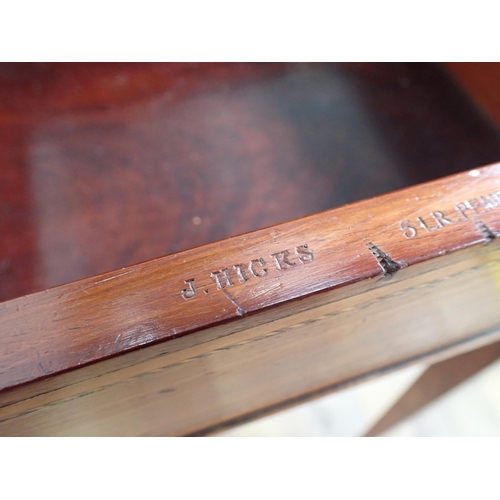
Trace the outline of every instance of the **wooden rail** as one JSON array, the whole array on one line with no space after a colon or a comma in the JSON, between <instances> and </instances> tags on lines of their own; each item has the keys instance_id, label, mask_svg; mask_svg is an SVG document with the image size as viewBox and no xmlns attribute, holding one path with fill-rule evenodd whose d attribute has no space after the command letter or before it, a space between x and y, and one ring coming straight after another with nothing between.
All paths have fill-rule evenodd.
<instances>
[{"instance_id":1,"label":"wooden rail","mask_svg":"<svg viewBox=\"0 0 500 500\"><path fill-rule=\"evenodd\" d=\"M26 296L0 303L0 434L13 435L49 434L162 435L204 434L415 361L441 359L500 339L500 249L495 238L500 232L500 164L495 164L349 205Z\"/></svg>"}]
</instances>

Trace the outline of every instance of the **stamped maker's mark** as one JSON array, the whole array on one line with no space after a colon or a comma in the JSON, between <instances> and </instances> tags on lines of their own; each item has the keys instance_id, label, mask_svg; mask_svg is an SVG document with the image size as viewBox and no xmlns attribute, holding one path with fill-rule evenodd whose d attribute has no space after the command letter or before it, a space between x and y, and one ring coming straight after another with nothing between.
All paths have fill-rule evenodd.
<instances>
[{"instance_id":1,"label":"stamped maker's mark","mask_svg":"<svg viewBox=\"0 0 500 500\"><path fill-rule=\"evenodd\" d=\"M197 297L199 289L203 289L204 295L209 295L211 290L209 287L215 288L216 291L222 291L227 298L237 307L237 314L241 315L247 312L227 291L227 289L253 280L257 280L265 277L272 273L287 271L296 267L310 263L314 260L314 254L307 244L293 247L292 251L288 249L270 254L267 258L261 257L255 258L245 263L239 263L220 269L212 271L209 276L210 280L209 283L198 286L195 278L186 279L184 283L188 286L179 293L186 301Z\"/></svg>"},{"instance_id":2,"label":"stamped maker's mark","mask_svg":"<svg viewBox=\"0 0 500 500\"><path fill-rule=\"evenodd\" d=\"M404 220L399 222L399 227L405 239L413 239L420 235L437 231L447 226L471 220L477 220L477 217L490 211L500 207L500 190L492 193L463 201L458 203L451 210L429 212L428 216L419 216L412 220ZM482 227L479 220L476 224L484 236L485 232L480 228Z\"/></svg>"}]
</instances>

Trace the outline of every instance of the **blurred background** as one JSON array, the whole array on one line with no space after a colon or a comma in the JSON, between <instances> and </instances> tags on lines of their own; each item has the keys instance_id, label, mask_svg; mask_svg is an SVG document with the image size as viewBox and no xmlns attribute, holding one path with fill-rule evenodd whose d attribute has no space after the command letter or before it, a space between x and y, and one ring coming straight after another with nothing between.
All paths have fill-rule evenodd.
<instances>
[{"instance_id":1,"label":"blurred background","mask_svg":"<svg viewBox=\"0 0 500 500\"><path fill-rule=\"evenodd\" d=\"M428 64L247 64L0 64L0 302L5 300L334 207L500 160L500 65L476 63ZM223 433L226 435L364 435L425 371L425 366L414 366ZM477 363L469 370L459 371L447 382L434 375L435 400L385 433L390 435L500 435L499 366L495 350L479 352ZM411 400L425 403L426 395Z\"/></svg>"},{"instance_id":2,"label":"blurred background","mask_svg":"<svg viewBox=\"0 0 500 500\"><path fill-rule=\"evenodd\" d=\"M316 400L234 428L221 434L223 436L322 436L353 437L365 435L415 382L425 371L426 365L415 365ZM500 362L495 362L437 399L377 435L403 437L435 437L500 436Z\"/></svg>"}]
</instances>

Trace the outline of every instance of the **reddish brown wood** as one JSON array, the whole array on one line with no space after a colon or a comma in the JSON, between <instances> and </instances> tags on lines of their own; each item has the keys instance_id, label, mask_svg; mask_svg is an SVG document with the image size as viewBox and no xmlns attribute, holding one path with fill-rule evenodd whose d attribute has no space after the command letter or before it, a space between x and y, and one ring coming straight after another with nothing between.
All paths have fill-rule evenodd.
<instances>
[{"instance_id":1,"label":"reddish brown wood","mask_svg":"<svg viewBox=\"0 0 500 500\"><path fill-rule=\"evenodd\" d=\"M306 65L260 64L162 65L1 65L0 75L0 301L8 299L263 227L500 159L499 132L440 67L433 65ZM80 322L69 328L84 328L84 336L61 334L63 330L46 329L54 319L42 305L53 304L56 291L19 300L24 309L16 313L10 302L3 305L3 314L32 326L20 332L10 328L3 341L4 376L7 386L28 380L38 381L53 373L175 335L230 318L233 313L210 316L213 311L233 304L220 294L202 322L190 309L179 332L167 316L164 297L145 295L143 306L135 303L149 319L142 323L127 306L142 286L126 274L120 279L122 297L113 280L96 285L101 290L94 297L63 296L64 309L56 312L66 325L68 308L105 306L101 292L109 293L112 307L90 316L73 316ZM294 288L299 295L331 286L332 280L316 281L311 290L289 276L285 294L262 301L252 297L250 311L290 298ZM163 288L154 275L158 260L136 268L150 273L152 290ZM365 277L380 270L374 264L354 269ZM472 227L456 248L469 244L479 233ZM97 277L75 286L85 296L83 285L95 287ZM115 327L124 329L125 336L111 335ZM290 237L290 250L301 244ZM230 261L221 254L213 263Z\"/></svg>"},{"instance_id":2,"label":"reddish brown wood","mask_svg":"<svg viewBox=\"0 0 500 500\"><path fill-rule=\"evenodd\" d=\"M0 71L0 301L16 297L292 219L491 162L500 159L500 144L498 132L485 120L440 67L433 65L375 64L338 65L334 64L3 64Z\"/></svg>"},{"instance_id":3,"label":"reddish brown wood","mask_svg":"<svg viewBox=\"0 0 500 500\"><path fill-rule=\"evenodd\" d=\"M457 81L474 100L484 113L493 119L498 126L500 123L500 63L446 63L446 67Z\"/></svg>"},{"instance_id":4,"label":"reddish brown wood","mask_svg":"<svg viewBox=\"0 0 500 500\"><path fill-rule=\"evenodd\" d=\"M500 356L500 342L486 346L437 363L429 367L404 394L367 432L366 436L378 436L401 421L415 413L497 360Z\"/></svg>"},{"instance_id":5,"label":"reddish brown wood","mask_svg":"<svg viewBox=\"0 0 500 500\"><path fill-rule=\"evenodd\" d=\"M455 387L484 367L498 359L499 353L498 344L494 344L444 361L430 367L369 431L367 435L376 435L381 433L429 403ZM500 63L446 63L447 69L482 111L496 122L497 126L500 122Z\"/></svg>"},{"instance_id":6,"label":"reddish brown wood","mask_svg":"<svg viewBox=\"0 0 500 500\"><path fill-rule=\"evenodd\" d=\"M3 303L0 307L0 388L4 389L116 355L138 347L170 339L310 294L326 291L372 278L492 239L500 232L500 163L386 195L194 249ZM389 255L393 262L383 264L384 254L379 252L377 259L373 245Z\"/></svg>"},{"instance_id":7,"label":"reddish brown wood","mask_svg":"<svg viewBox=\"0 0 500 500\"><path fill-rule=\"evenodd\" d=\"M477 350L463 354L455 358L448 359L429 367L426 371L394 405L372 427L366 435L378 435L452 389L486 366L497 360L500 354L499 344L493 344ZM483 113L492 118L498 126L500 122L500 63L446 63L446 67L470 98L472 98Z\"/></svg>"},{"instance_id":8,"label":"reddish brown wood","mask_svg":"<svg viewBox=\"0 0 500 500\"><path fill-rule=\"evenodd\" d=\"M500 163L273 227L4 303L0 315L4 373L0 373L4 389L0 394L0 434L17 435L150 435L205 434L416 361L432 362L500 339L500 315L497 306L500 296L500 250L496 236L500 231ZM179 284L186 270L197 280L197 295L192 298L187 285L183 296ZM227 269L233 284L217 289L217 275ZM308 244L293 246L299 236ZM140 345L145 348L127 353Z\"/></svg>"}]
</instances>

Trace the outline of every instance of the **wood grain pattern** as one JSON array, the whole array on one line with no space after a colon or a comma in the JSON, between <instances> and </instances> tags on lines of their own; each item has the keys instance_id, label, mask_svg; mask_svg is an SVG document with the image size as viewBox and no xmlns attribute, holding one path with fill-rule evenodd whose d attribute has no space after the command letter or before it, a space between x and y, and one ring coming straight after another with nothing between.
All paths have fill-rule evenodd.
<instances>
[{"instance_id":1,"label":"wood grain pattern","mask_svg":"<svg viewBox=\"0 0 500 500\"><path fill-rule=\"evenodd\" d=\"M375 435L380 434L400 421L457 386L484 367L496 361L500 354L498 344L494 344L461 355L456 358L448 359L429 367L426 371L390 409L372 427L366 435ZM476 103L483 113L492 118L498 127L500 123L500 96L499 87L500 63L446 63L446 68L453 76L460 85Z\"/></svg>"},{"instance_id":2,"label":"wood grain pattern","mask_svg":"<svg viewBox=\"0 0 500 500\"><path fill-rule=\"evenodd\" d=\"M450 390L484 367L496 360L499 354L497 343L463 354L459 357L446 360L431 366L427 370L369 431L367 435L375 435L379 434ZM496 123L500 125L500 105L498 76L500 72L500 65L496 63L446 63L446 67L459 83L474 100L483 113L491 117Z\"/></svg>"},{"instance_id":3,"label":"wood grain pattern","mask_svg":"<svg viewBox=\"0 0 500 500\"><path fill-rule=\"evenodd\" d=\"M273 404L316 393L376 371L472 343L494 342L500 333L500 316L495 307L500 296L497 235L500 231L500 163L290 222L4 303L0 311L2 408L4 432L185 434L203 432ZM200 416L185 401L200 402L209 389L221 391ZM98 409L101 404L112 409L102 415L105 421L82 420L82 405ZM42 378L101 360L95 367L49 379L47 391L41 391ZM288 373L287 381L262 391L277 364L279 374ZM69 417L66 428L56 416L58 410ZM148 346L129 358L123 355L127 350ZM119 424L116 419L123 415L125 404L131 414ZM164 396L156 400L159 387L168 382ZM148 419L141 413L152 405L156 409ZM196 296L185 282L196 279ZM315 373L303 376L312 366L323 367ZM45 395L41 409L36 401L40 392ZM166 407L177 410L164 419ZM131 396L137 391L143 406ZM121 353L118 361L104 359ZM144 382L150 389L138 391ZM133 430L138 418L144 422ZM335 362L329 367L325 356Z\"/></svg>"},{"instance_id":4,"label":"wood grain pattern","mask_svg":"<svg viewBox=\"0 0 500 500\"><path fill-rule=\"evenodd\" d=\"M337 263L336 242L324 241L314 248L314 261L303 265L294 249L308 242L295 239L314 229L304 222L283 235L263 231L252 247L235 251L251 261L230 261L231 255L220 253L214 261L190 259L193 272L213 264L243 265L249 281L241 284L234 268L229 297L219 292L203 298L205 305L190 306L178 332L168 318L172 307L180 314L185 308L164 295L164 281L157 273L162 260L136 267L148 277L149 295L143 297L135 272L116 278L120 270L97 278L87 278L171 253L173 262L184 265L175 254L194 247L492 162L500 159L500 135L495 127L451 77L439 65L417 64L3 64L0 68L0 298L2 302L86 277L76 295L57 296L57 289L46 293L45 301L33 296L19 299L20 312L9 301L1 305L4 329L13 324L3 342L1 370L6 388L1 394L1 404L31 412L24 428L27 433L85 432L83 418L105 374L120 373L125 407L136 404L138 413L118 426L115 387L106 391L110 408L106 418L111 428L90 418L96 433L192 433L317 394L369 371L373 372L435 347L449 352L450 338L408 354L391 355L376 367L353 363L348 373L326 370L319 379L298 368L296 360L281 363L307 380L300 395L281 373L276 391L265 402L249 389L261 387L248 369L240 372L248 397L225 390L232 407L225 412L208 398L213 414L176 427L159 417L173 402L166 393L157 401L158 421L156 426L149 420L144 396L134 400L133 383L125 383L128 367L137 363L146 374L155 355L166 362L165 356L205 344L206 355L214 342L257 327L281 319L293 326L295 314L366 292L370 280L338 288L337 273L319 277L317 264ZM256 257L275 263L270 254L259 256L257 251L271 247L278 252L289 249L294 266L263 278L252 275L247 265ZM399 228L369 221L369 240L397 260L403 254L382 245L380 237ZM359 241L359 272L378 277L381 269L364 244ZM199 406L180 398L173 406L185 408L177 418L200 414ZM177 295L193 276L169 268L168 276L176 280ZM203 387L208 393L224 379L222 366ZM466 246L479 234L474 222L464 225ZM4 433L22 433L17 417L2 427ZM331 226L354 244L355 234L333 221ZM151 382L150 404L158 396L152 388L166 380L142 377ZM63 407L69 411L67 425L57 429ZM460 228L445 223L438 239ZM256 296L243 305L237 300L257 288ZM308 273L315 286L300 289ZM294 289L299 295L316 290L311 296L292 299ZM203 330L204 320L221 324ZM153 346L157 340L190 333ZM96 364L62 373L94 360ZM422 207L423 219L432 225L432 220ZM135 306L144 307L143 314L135 317ZM134 419L144 421L143 428L133 426ZM494 226L492 210L485 224ZM449 210L436 202L432 210ZM72 395L58 400L59 390ZM476 214L473 208L466 212L472 220ZM123 334L112 335L115 324ZM267 281L278 286L268 291ZM21 321L26 329L16 330Z\"/></svg>"},{"instance_id":5,"label":"wood grain pattern","mask_svg":"<svg viewBox=\"0 0 500 500\"><path fill-rule=\"evenodd\" d=\"M310 302L306 311L253 327L246 322L246 328L225 330L219 327L160 344L1 394L0 431L1 435L171 435L206 434L328 392L412 362L434 361L499 340L498 313L494 313L499 298L498 279L498 244L476 247L439 258L440 262L429 268L425 263L400 271L398 277L384 286L347 298L331 295L323 306ZM471 297L481 297L480 302L472 301Z\"/></svg>"},{"instance_id":6,"label":"wood grain pattern","mask_svg":"<svg viewBox=\"0 0 500 500\"><path fill-rule=\"evenodd\" d=\"M500 164L489 167L355 204L198 248L7 302L0 306L0 389L8 388L124 352L131 349L166 340L281 303L289 300L380 276L383 270L366 244L375 244L402 268L484 241L485 236L476 223L479 219L493 234L500 233ZM192 291L189 283L194 283L196 291Z\"/></svg>"},{"instance_id":7,"label":"wood grain pattern","mask_svg":"<svg viewBox=\"0 0 500 500\"><path fill-rule=\"evenodd\" d=\"M0 301L6 300L290 220L489 163L500 159L500 134L439 65L418 64L2 64L0 68Z\"/></svg>"}]
</instances>

